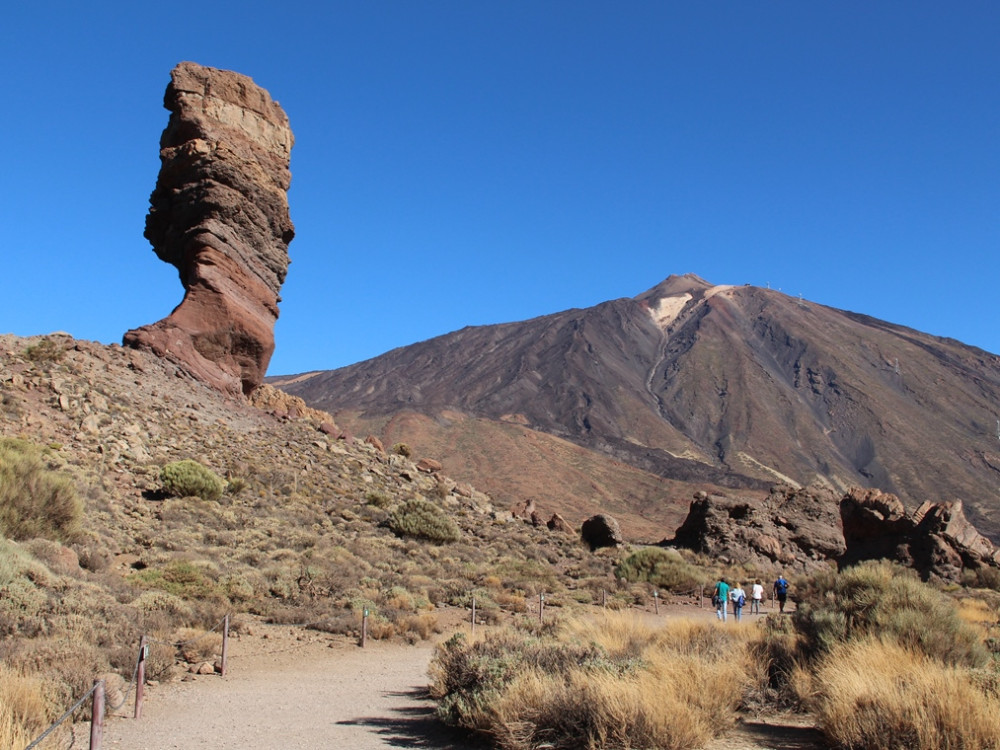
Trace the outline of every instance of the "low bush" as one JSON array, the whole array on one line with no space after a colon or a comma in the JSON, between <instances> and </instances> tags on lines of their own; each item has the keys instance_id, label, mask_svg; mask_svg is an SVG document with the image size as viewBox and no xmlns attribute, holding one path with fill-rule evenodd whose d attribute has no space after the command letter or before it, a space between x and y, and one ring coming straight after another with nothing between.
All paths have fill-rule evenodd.
<instances>
[{"instance_id":1,"label":"low bush","mask_svg":"<svg viewBox=\"0 0 1000 750\"><path fill-rule=\"evenodd\" d=\"M69 478L49 469L44 462L42 449L26 441L10 438L0 439L0 536L20 540L42 537L58 541L71 541L81 533L82 505Z\"/></svg>"},{"instance_id":2,"label":"low bush","mask_svg":"<svg viewBox=\"0 0 1000 750\"><path fill-rule=\"evenodd\" d=\"M208 501L218 501L225 487L224 481L217 475L209 469L196 461L189 459L169 463L163 467L161 475L164 491L168 494L175 497L186 497L193 496Z\"/></svg>"},{"instance_id":3,"label":"low bush","mask_svg":"<svg viewBox=\"0 0 1000 750\"><path fill-rule=\"evenodd\" d=\"M654 547L648 547L637 550L620 561L615 568L615 576L631 582L647 582L657 587L672 590L691 590L698 587L705 574L687 563L677 550Z\"/></svg>"},{"instance_id":4,"label":"low bush","mask_svg":"<svg viewBox=\"0 0 1000 750\"><path fill-rule=\"evenodd\" d=\"M417 498L409 500L392 512L387 521L388 526L397 536L418 538L437 543L457 542L461 537L461 533L457 525L436 505L426 500Z\"/></svg>"}]
</instances>

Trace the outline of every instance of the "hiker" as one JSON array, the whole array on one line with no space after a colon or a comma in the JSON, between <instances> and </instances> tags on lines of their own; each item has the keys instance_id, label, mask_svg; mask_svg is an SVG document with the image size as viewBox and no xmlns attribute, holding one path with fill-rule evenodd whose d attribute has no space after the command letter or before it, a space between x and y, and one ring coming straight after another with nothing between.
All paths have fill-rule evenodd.
<instances>
[{"instance_id":1,"label":"hiker","mask_svg":"<svg viewBox=\"0 0 1000 750\"><path fill-rule=\"evenodd\" d=\"M741 613L746 601L745 593L740 583L738 581L736 585L730 592L730 599L732 599L735 618L737 622L741 621Z\"/></svg>"},{"instance_id":2,"label":"hiker","mask_svg":"<svg viewBox=\"0 0 1000 750\"><path fill-rule=\"evenodd\" d=\"M717 583L713 595L713 599L716 609L717 619L727 622L727 604L729 597L730 587L723 576Z\"/></svg>"},{"instance_id":3,"label":"hiker","mask_svg":"<svg viewBox=\"0 0 1000 750\"><path fill-rule=\"evenodd\" d=\"M751 595L751 614L760 614L760 606L764 591L762 583L760 579L756 579L752 586Z\"/></svg>"},{"instance_id":4,"label":"hiker","mask_svg":"<svg viewBox=\"0 0 1000 750\"><path fill-rule=\"evenodd\" d=\"M789 585L788 581L784 579L783 575L779 574L778 579L774 582L773 589L776 600L777 599L779 606L779 612L783 613L787 597L787 592Z\"/></svg>"}]
</instances>

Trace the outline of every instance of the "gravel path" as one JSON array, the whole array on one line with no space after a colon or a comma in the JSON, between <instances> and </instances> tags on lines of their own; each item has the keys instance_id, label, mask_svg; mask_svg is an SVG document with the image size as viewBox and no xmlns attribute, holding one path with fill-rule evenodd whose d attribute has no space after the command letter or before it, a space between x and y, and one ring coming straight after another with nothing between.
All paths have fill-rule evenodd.
<instances>
[{"instance_id":1,"label":"gravel path","mask_svg":"<svg viewBox=\"0 0 1000 750\"><path fill-rule=\"evenodd\" d=\"M445 750L470 747L467 741L444 730L432 718L432 703L426 698L427 670L433 647L371 643L365 650L352 643L316 635L303 636L281 627L281 632L232 640L227 676L200 676L189 682L147 687L142 719L115 718L106 723L104 747L136 750L280 748L284 750L327 748L351 748L355 750L383 750L387 748L423 748Z\"/></svg>"}]
</instances>

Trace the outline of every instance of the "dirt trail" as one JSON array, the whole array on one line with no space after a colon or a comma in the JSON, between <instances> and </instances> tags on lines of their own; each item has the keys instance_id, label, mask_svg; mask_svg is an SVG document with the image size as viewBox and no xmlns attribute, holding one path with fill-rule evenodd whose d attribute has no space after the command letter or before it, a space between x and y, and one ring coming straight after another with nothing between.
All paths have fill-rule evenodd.
<instances>
[{"instance_id":1,"label":"dirt trail","mask_svg":"<svg viewBox=\"0 0 1000 750\"><path fill-rule=\"evenodd\" d=\"M356 644L312 634L301 636L281 627L279 636L272 628L267 639L255 636L231 641L231 655L226 677L202 676L188 682L147 687L142 719L133 721L131 711L123 709L128 718L112 718L105 727L105 747L138 750L278 748L282 749L349 748L356 750L383 750L388 747L449 749L467 747L433 720L431 702L426 698L427 670L433 647L373 643L361 650Z\"/></svg>"}]
</instances>

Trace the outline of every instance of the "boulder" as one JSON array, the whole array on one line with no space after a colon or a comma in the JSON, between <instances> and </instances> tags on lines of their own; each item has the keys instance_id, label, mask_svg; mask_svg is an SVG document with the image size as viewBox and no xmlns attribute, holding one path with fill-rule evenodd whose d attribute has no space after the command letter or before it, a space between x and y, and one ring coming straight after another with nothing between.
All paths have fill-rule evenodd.
<instances>
[{"instance_id":1,"label":"boulder","mask_svg":"<svg viewBox=\"0 0 1000 750\"><path fill-rule=\"evenodd\" d=\"M417 470L429 474L433 474L443 470L443 466L439 461L428 458L422 458L416 465Z\"/></svg>"},{"instance_id":2,"label":"boulder","mask_svg":"<svg viewBox=\"0 0 1000 750\"><path fill-rule=\"evenodd\" d=\"M532 515L537 512L536 501L532 498L528 498L514 504L510 509L511 516L530 522Z\"/></svg>"},{"instance_id":3,"label":"boulder","mask_svg":"<svg viewBox=\"0 0 1000 750\"><path fill-rule=\"evenodd\" d=\"M624 543L619 524L615 518L605 514L599 514L589 518L583 522L581 529L581 539L590 546L591 550L607 547L617 547Z\"/></svg>"},{"instance_id":4,"label":"boulder","mask_svg":"<svg viewBox=\"0 0 1000 750\"><path fill-rule=\"evenodd\" d=\"M558 513L554 513L546 523L546 527L551 531L553 531L568 534L574 534L575 532L574 528Z\"/></svg>"},{"instance_id":5,"label":"boulder","mask_svg":"<svg viewBox=\"0 0 1000 750\"><path fill-rule=\"evenodd\" d=\"M380 455L385 456L387 453L383 443L377 436L370 434L366 436L364 442L367 444L372 446Z\"/></svg>"},{"instance_id":6,"label":"boulder","mask_svg":"<svg viewBox=\"0 0 1000 750\"><path fill-rule=\"evenodd\" d=\"M289 261L287 248L295 232L288 213L289 163L293 139L287 116L278 104L247 76L183 61L173 69L163 104L172 113L160 141L161 168L146 221L145 235L159 258L177 267L184 290L184 300L163 320L125 333L123 344L172 360L194 378L232 395L252 393L261 383L274 347L273 330Z\"/></svg>"}]
</instances>

